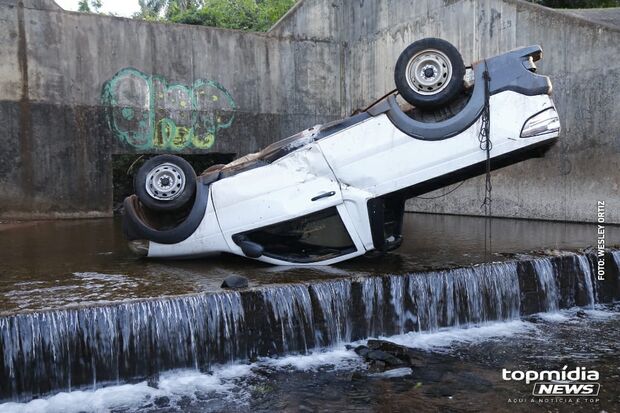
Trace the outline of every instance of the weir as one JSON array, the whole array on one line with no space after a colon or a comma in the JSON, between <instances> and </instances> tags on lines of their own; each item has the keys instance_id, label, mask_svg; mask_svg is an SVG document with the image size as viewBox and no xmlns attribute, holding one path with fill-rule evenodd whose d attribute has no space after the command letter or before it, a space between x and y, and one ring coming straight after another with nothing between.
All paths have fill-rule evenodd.
<instances>
[{"instance_id":1,"label":"weir","mask_svg":"<svg viewBox=\"0 0 620 413\"><path fill-rule=\"evenodd\" d=\"M0 360L0 398L4 400L25 400L51 393L152 378L160 372L177 368L193 368L205 371L217 364L253 360L259 357L308 352L314 349L376 336L397 334L412 331L430 331L449 326L465 326L499 320L512 320L524 315L617 300L620 296L620 250L605 253L606 273L604 281L598 281L595 272L597 257L593 254L564 254L556 256L535 257L439 271L346 278L327 281L270 286L234 292L205 293L117 303L108 305L23 313L0 317L0 346L3 356Z\"/></svg>"}]
</instances>

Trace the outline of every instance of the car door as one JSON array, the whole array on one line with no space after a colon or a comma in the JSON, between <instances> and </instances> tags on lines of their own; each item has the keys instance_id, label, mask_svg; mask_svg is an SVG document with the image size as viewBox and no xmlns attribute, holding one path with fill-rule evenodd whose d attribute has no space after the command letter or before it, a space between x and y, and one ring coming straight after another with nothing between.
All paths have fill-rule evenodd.
<instances>
[{"instance_id":1,"label":"car door","mask_svg":"<svg viewBox=\"0 0 620 413\"><path fill-rule=\"evenodd\" d=\"M297 263L304 264L325 261L329 262L365 252L344 205L339 184L317 145L311 143L268 164L251 169L215 182L212 187L212 196L219 224L231 251L243 255L233 236L241 234L264 247L265 253L261 260L278 264L285 263Z\"/></svg>"}]
</instances>

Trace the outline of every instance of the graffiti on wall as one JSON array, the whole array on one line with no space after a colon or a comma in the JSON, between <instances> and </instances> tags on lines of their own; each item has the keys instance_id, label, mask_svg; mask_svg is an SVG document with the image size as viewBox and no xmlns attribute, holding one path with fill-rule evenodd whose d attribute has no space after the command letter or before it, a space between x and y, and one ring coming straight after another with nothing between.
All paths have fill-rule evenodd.
<instances>
[{"instance_id":1,"label":"graffiti on wall","mask_svg":"<svg viewBox=\"0 0 620 413\"><path fill-rule=\"evenodd\" d=\"M234 112L237 106L230 93L220 83L209 80L197 80L190 86L167 82L162 76L148 75L134 68L125 68L116 73L111 79L104 84L102 92L102 102L106 109L107 121L114 135L122 142L140 150L181 150L186 148L209 149L215 142L218 131L230 127L234 119Z\"/></svg>"}]
</instances>

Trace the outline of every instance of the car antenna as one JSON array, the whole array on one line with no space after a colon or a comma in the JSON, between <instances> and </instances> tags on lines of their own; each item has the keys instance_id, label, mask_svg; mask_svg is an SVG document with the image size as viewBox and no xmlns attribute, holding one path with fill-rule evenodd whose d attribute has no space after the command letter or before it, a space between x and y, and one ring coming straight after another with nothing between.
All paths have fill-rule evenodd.
<instances>
[{"instance_id":1,"label":"car antenna","mask_svg":"<svg viewBox=\"0 0 620 413\"><path fill-rule=\"evenodd\" d=\"M383 100L390 95L395 94L393 95L397 95L399 94L397 89L393 89L385 94L381 97L373 102L361 111L358 109L353 112L353 115L359 113L368 111L369 109L379 102Z\"/></svg>"}]
</instances>

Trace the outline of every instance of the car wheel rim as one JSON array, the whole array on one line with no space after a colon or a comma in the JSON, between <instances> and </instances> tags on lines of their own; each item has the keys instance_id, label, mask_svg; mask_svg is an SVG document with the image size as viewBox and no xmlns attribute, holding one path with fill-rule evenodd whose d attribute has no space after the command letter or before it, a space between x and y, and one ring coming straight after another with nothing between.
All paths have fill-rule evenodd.
<instances>
[{"instance_id":1,"label":"car wheel rim","mask_svg":"<svg viewBox=\"0 0 620 413\"><path fill-rule=\"evenodd\" d=\"M446 88L452 76L452 66L448 57L441 51L432 49L428 49L414 55L408 62L406 70L406 77L409 87L421 95L433 95L437 94Z\"/></svg>"},{"instance_id":2,"label":"car wheel rim","mask_svg":"<svg viewBox=\"0 0 620 413\"><path fill-rule=\"evenodd\" d=\"M146 178L145 188L148 194L153 198L157 200L168 201L175 199L182 193L185 187L186 181L185 175L179 167L171 163L163 163L150 170Z\"/></svg>"}]
</instances>

